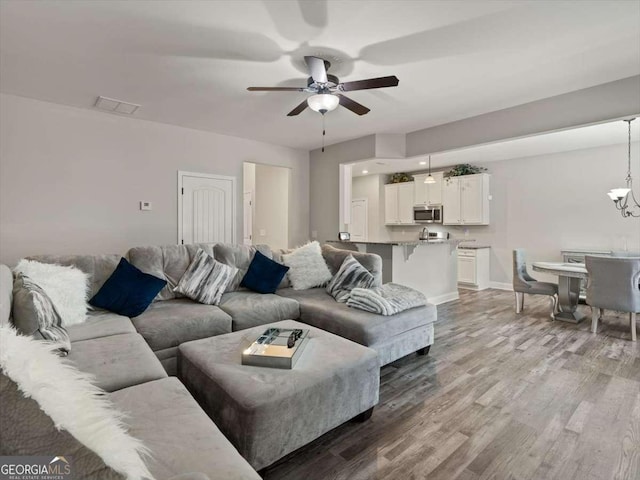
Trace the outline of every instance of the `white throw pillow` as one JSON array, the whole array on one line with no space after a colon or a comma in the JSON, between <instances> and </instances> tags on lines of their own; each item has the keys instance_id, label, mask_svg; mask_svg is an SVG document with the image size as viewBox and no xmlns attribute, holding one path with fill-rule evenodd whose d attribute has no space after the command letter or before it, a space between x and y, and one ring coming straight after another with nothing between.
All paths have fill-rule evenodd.
<instances>
[{"instance_id":1,"label":"white throw pillow","mask_svg":"<svg viewBox=\"0 0 640 480\"><path fill-rule=\"evenodd\" d=\"M75 267L44 263L23 259L22 258L14 270L28 277L36 284L41 287L53 303L60 316L65 327L81 323L86 320L87 308L87 299L89 291L88 275Z\"/></svg>"},{"instance_id":2,"label":"white throw pillow","mask_svg":"<svg viewBox=\"0 0 640 480\"><path fill-rule=\"evenodd\" d=\"M320 244L316 241L307 244L296 249L290 253L282 255L282 262L291 269L287 273L293 289L298 290L303 290L324 285L331 280L332 275L322 255Z\"/></svg>"},{"instance_id":3,"label":"white throw pillow","mask_svg":"<svg viewBox=\"0 0 640 480\"><path fill-rule=\"evenodd\" d=\"M79 370L71 363L63 361L55 352L58 348L57 344L38 341L26 336L18 335L13 327L6 325L0 327L0 368L18 387L25 397L33 398L58 428L67 431L80 442L99 456L105 464L131 480L136 479L153 478L141 456L148 453L141 441L129 435L126 426L122 421L124 415L115 408L104 391L91 383L92 376Z\"/></svg>"}]
</instances>

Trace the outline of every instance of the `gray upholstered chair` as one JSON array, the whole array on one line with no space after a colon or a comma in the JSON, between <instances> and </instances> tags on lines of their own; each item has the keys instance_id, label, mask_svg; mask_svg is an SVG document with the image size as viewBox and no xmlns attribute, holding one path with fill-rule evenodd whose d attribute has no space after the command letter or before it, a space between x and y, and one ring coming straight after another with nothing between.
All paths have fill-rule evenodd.
<instances>
[{"instance_id":1,"label":"gray upholstered chair","mask_svg":"<svg viewBox=\"0 0 640 480\"><path fill-rule=\"evenodd\" d=\"M524 307L524 294L545 295L549 296L552 310L551 317L553 320L557 307L557 300L558 288L557 284L538 281L529 275L526 267L525 254L523 249L515 249L513 252L513 289L515 293L516 309L516 313L521 313Z\"/></svg>"},{"instance_id":2,"label":"gray upholstered chair","mask_svg":"<svg viewBox=\"0 0 640 480\"><path fill-rule=\"evenodd\" d=\"M636 341L636 313L640 311L640 258L599 257L595 256L585 256L585 262L589 277L587 288L587 303L592 307L592 332L596 334L598 323L605 309L618 311L629 312L630 324L632 341Z\"/></svg>"}]
</instances>

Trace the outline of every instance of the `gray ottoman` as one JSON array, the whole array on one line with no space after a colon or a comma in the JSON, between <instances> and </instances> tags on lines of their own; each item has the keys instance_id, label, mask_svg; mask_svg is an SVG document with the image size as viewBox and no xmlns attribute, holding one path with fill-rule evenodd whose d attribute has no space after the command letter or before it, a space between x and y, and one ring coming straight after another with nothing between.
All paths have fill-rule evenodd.
<instances>
[{"instance_id":1,"label":"gray ottoman","mask_svg":"<svg viewBox=\"0 0 640 480\"><path fill-rule=\"evenodd\" d=\"M341 424L359 415L365 420L379 397L379 366L376 351L319 329L290 320L280 322L181 344L179 348L178 361L179 377L224 434L256 471L262 469ZM241 352L268 327L299 328L309 329L309 341L293 370L285 370L241 365Z\"/></svg>"}]
</instances>

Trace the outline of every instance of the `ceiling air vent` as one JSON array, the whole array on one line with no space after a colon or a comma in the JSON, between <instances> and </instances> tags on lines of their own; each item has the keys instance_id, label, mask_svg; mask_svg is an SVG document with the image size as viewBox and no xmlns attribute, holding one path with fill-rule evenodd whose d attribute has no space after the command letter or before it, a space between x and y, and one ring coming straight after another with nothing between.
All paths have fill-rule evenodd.
<instances>
[{"instance_id":1,"label":"ceiling air vent","mask_svg":"<svg viewBox=\"0 0 640 480\"><path fill-rule=\"evenodd\" d=\"M130 115L136 112L140 105L130 103L115 99L99 96L96 101L94 105L96 108L110 112L123 114Z\"/></svg>"}]
</instances>

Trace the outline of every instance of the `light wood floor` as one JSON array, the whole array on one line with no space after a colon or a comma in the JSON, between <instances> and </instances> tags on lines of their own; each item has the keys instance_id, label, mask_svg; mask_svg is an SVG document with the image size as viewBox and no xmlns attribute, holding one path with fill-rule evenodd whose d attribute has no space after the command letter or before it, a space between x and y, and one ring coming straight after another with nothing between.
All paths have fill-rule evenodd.
<instances>
[{"instance_id":1,"label":"light wood floor","mask_svg":"<svg viewBox=\"0 0 640 480\"><path fill-rule=\"evenodd\" d=\"M332 431L265 471L267 480L361 479L398 480L558 479L567 480L640 479L640 343L631 343L627 317L607 312L599 334L590 334L590 317L578 325L550 321L547 298L526 297L524 313L515 315L513 293L494 290L480 292L461 292L461 300L439 306L435 342L428 357L409 356L383 368L381 372L381 399L370 420L362 424L348 423ZM586 314L590 314L588 307L580 306Z\"/></svg>"}]
</instances>

